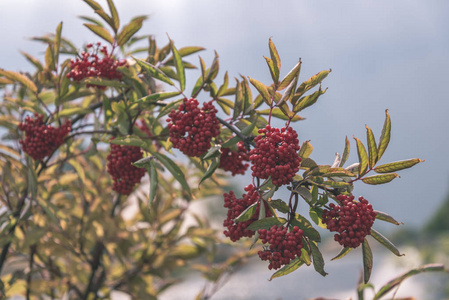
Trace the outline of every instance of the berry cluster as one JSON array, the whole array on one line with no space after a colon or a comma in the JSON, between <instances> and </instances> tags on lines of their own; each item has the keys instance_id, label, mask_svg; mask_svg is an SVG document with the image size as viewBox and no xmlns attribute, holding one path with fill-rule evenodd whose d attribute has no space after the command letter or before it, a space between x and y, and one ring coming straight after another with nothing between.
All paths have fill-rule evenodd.
<instances>
[{"instance_id":1,"label":"berry cluster","mask_svg":"<svg viewBox=\"0 0 449 300\"><path fill-rule=\"evenodd\" d=\"M202 156L211 146L211 139L219 135L220 131L220 126L216 116L217 111L213 105L212 101L204 103L202 109L199 108L199 102L193 98L187 99L186 97L183 102L179 107L178 110L172 110L169 115L168 121L169 134L173 147L178 149L186 155L191 156Z\"/></svg>"},{"instance_id":2,"label":"berry cluster","mask_svg":"<svg viewBox=\"0 0 449 300\"><path fill-rule=\"evenodd\" d=\"M113 186L113 190L120 194L129 195L136 184L140 183L141 179L145 174L145 169L135 167L132 163L142 158L142 153L139 147L133 146L126 146L111 144L111 151L107 157L108 164L107 162L108 173L112 176L114 181Z\"/></svg>"},{"instance_id":3,"label":"berry cluster","mask_svg":"<svg viewBox=\"0 0 449 300\"><path fill-rule=\"evenodd\" d=\"M266 128L259 129L259 135L255 137L256 147L250 151L250 156L249 158L253 164L251 168L253 176L265 179L271 176L273 184L281 186L280 185L291 183L293 178L300 167L301 158L298 155L298 150L300 149L298 137L297 133L291 127L279 129L267 125Z\"/></svg>"},{"instance_id":4,"label":"berry cluster","mask_svg":"<svg viewBox=\"0 0 449 300\"><path fill-rule=\"evenodd\" d=\"M322 220L329 230L338 232L334 237L335 240L345 247L357 248L364 240L365 236L370 234L371 228L374 222L376 215L368 201L362 197L359 197L359 202L354 202L354 196L338 195L337 199L341 204L341 206L330 203L330 210L323 209Z\"/></svg>"},{"instance_id":5,"label":"berry cluster","mask_svg":"<svg viewBox=\"0 0 449 300\"><path fill-rule=\"evenodd\" d=\"M222 223L228 229L224 231L225 236L229 237L233 242L237 241L242 237L252 237L256 232L246 229L249 225L258 219L259 214L260 204L256 207L256 209L252 218L246 221L236 223L234 220L246 209L253 204L260 200L263 201L260 197L259 193L256 187L250 184L245 188L246 194L243 194L242 199L237 199L232 191L228 194L224 193L224 207L228 208L227 219ZM265 208L265 217L271 217L272 213L264 202Z\"/></svg>"},{"instance_id":6,"label":"berry cluster","mask_svg":"<svg viewBox=\"0 0 449 300\"><path fill-rule=\"evenodd\" d=\"M25 139L19 141L23 150L35 160L41 160L45 157L53 153L58 147L64 143L64 138L71 130L71 121L69 120L64 123L61 127L55 128L50 125L46 125L43 121L44 116L34 113L35 118L33 119L29 116L25 117L25 122L21 122L18 127L18 129L25 132Z\"/></svg>"},{"instance_id":7,"label":"berry cluster","mask_svg":"<svg viewBox=\"0 0 449 300\"><path fill-rule=\"evenodd\" d=\"M88 44L87 47L91 52L81 52L81 59L71 60L70 65L70 71L66 76L78 82L88 77L100 77L112 80L116 79L121 80L123 75L117 70L118 67L126 64L126 60L122 59L118 61L113 58L111 53L108 52L106 46L100 47L101 43L97 43L95 48L93 44ZM87 84L87 87L96 87L104 90L107 87ZM102 53L103 57L100 59L98 52Z\"/></svg>"},{"instance_id":8,"label":"berry cluster","mask_svg":"<svg viewBox=\"0 0 449 300\"><path fill-rule=\"evenodd\" d=\"M270 230L262 229L258 230L259 236L263 244L270 244L268 248L263 251L258 252L259 257L264 261L268 260L270 263L268 267L270 269L277 269L284 265L289 264L291 260L301 256L301 250L304 246L302 239L303 237L303 231L296 226L293 227L292 231L287 232L287 227L273 225Z\"/></svg>"},{"instance_id":9,"label":"berry cluster","mask_svg":"<svg viewBox=\"0 0 449 300\"><path fill-rule=\"evenodd\" d=\"M228 148L222 148L220 162L219 167L227 171L232 172L232 176L239 174L243 175L248 168L249 164L243 162L249 161L249 156L248 151L245 147L242 141L237 144L237 151L233 151L232 149Z\"/></svg>"}]
</instances>

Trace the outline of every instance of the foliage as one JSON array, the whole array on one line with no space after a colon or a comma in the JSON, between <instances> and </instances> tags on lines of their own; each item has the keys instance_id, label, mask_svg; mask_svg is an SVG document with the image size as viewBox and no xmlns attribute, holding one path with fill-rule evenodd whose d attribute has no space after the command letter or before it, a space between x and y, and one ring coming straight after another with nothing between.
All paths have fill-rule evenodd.
<instances>
[{"instance_id":1,"label":"foliage","mask_svg":"<svg viewBox=\"0 0 449 300\"><path fill-rule=\"evenodd\" d=\"M2 212L0 246L1 294L8 296L16 294L46 296L52 298L95 299L109 297L112 291L120 290L137 299L156 299L159 294L176 282L185 266L192 266L212 282L217 283L249 256L264 253L265 260L272 260L271 253L282 248L260 250L259 231L279 226L302 237L299 254L284 254L284 266L274 273L271 279L289 274L304 265L313 265L317 272L325 277L324 260L319 249L320 235L308 218L318 226L326 228L322 221L323 210L331 209L330 201L340 204L337 195L352 195L355 182L373 185L386 184L399 176L396 172L422 162L419 158L379 164L391 138L391 119L387 110L380 138L377 142L370 127L366 127L366 146L354 136L359 163L344 167L350 152L350 142L346 137L343 155L338 154L332 164L319 164L310 158L313 148L308 140L299 145L292 123L303 120L299 113L317 102L326 91L320 85L332 70L323 70L300 84L299 78L302 61L298 62L285 76L281 77L281 60L273 41L269 40L270 57L265 57L272 79L268 85L246 75L235 79L235 86L230 86L228 72L219 81L219 58L217 52L209 68L199 56L200 74L190 94L186 90L186 69L197 69L186 57L205 49L197 46L177 48L173 40L161 47L151 35L136 35L146 17L140 15L121 27L119 16L112 0L107 0L109 12L93 0L84 0L98 17L82 17L86 27L106 43L107 47L101 47L101 43L87 44L82 53L67 39L62 36L62 22L57 28L55 34L33 38L46 45L45 62L24 53L25 57L35 68L35 73L21 73L0 69L0 84L4 100L0 105L0 124L3 135L0 151ZM219 168L223 153L242 150L242 142L247 151L254 171L255 153L259 145L272 143L272 151L280 151L272 159L277 161L271 172L252 173L256 197L229 222L252 232L253 239L250 250L235 253L224 261L217 259L217 247L230 242L210 226L209 221L194 214L188 209L193 201L222 194L227 185L226 173ZM171 142L172 127L177 123L167 118L168 114L210 118L220 124L219 135L212 134L207 150L194 157L179 156L178 145ZM71 124L70 133L42 159L32 159L18 143L24 136L19 124L30 114L44 117L44 123L53 126ZM135 174L134 168L144 168L149 176L148 184L139 184L130 198L115 187L116 181L133 186L137 179L116 175L111 179L109 164L118 164L108 153L109 144L140 148L144 156L121 170ZM186 105L188 98L196 99L200 94L222 110L215 116L207 107L191 115ZM368 239L363 236L362 250L364 270L364 284L368 282L374 264ZM399 257L401 253L387 238L373 229L370 233L374 239ZM123 213L133 198L138 205L137 213L126 219ZM401 224L386 213L375 211L377 220ZM280 188L287 188L292 193L288 200L274 198ZM285 121L285 129L270 129L271 121L274 117ZM292 166L291 160L281 161L282 153L299 157ZM344 247L334 259L339 259L353 249ZM307 210L297 208L300 197L305 201ZM193 214L195 222L186 222L188 214ZM197 297L207 298L206 288ZM179 136L187 142L189 135ZM252 86L258 94L253 98ZM113 147L120 154L120 147Z\"/></svg>"}]
</instances>

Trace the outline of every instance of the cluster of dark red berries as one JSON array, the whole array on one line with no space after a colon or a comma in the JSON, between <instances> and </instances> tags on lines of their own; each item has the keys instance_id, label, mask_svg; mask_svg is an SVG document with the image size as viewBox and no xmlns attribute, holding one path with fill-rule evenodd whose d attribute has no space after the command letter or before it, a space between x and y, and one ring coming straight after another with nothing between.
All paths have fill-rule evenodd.
<instances>
[{"instance_id":1,"label":"cluster of dark red berries","mask_svg":"<svg viewBox=\"0 0 449 300\"><path fill-rule=\"evenodd\" d=\"M43 121L44 116L34 113L35 118L33 119L29 116L26 117L24 122L19 123L18 129L25 132L25 139L19 141L23 150L35 160L41 160L45 157L53 153L58 147L64 143L64 138L71 130L71 121L69 120L64 123L61 127L55 128L50 125L46 125Z\"/></svg>"},{"instance_id":2,"label":"cluster of dark red berries","mask_svg":"<svg viewBox=\"0 0 449 300\"><path fill-rule=\"evenodd\" d=\"M248 185L245 189L247 193L243 195L241 199L237 199L232 191L224 194L224 207L228 209L227 218L222 224L228 229L224 231L225 236L229 237L233 242L237 241L242 237L252 237L255 233L254 231L246 229L249 225L258 219L260 207L260 203L256 208L256 209L252 218L246 221L240 222L233 221L246 209L258 201L263 201L260 197L259 193L257 188L252 185ZM272 212L264 202L265 208L265 217L272 217Z\"/></svg>"},{"instance_id":3,"label":"cluster of dark red berries","mask_svg":"<svg viewBox=\"0 0 449 300\"><path fill-rule=\"evenodd\" d=\"M221 148L221 154L219 167L227 171L232 172L232 176L239 174L243 175L249 166L249 163L245 163L249 160L249 156L248 149L244 145L242 141L237 144L237 151L235 151L230 148Z\"/></svg>"},{"instance_id":4,"label":"cluster of dark red berries","mask_svg":"<svg viewBox=\"0 0 449 300\"><path fill-rule=\"evenodd\" d=\"M251 168L253 177L258 177L262 179L266 179L271 176L272 183L278 186L291 183L293 178L300 167L301 158L297 155L300 148L297 133L291 127L278 129L267 125L266 128L259 129L259 135L255 137L255 141L256 147L250 151L250 159L253 164Z\"/></svg>"},{"instance_id":5,"label":"cluster of dark red berries","mask_svg":"<svg viewBox=\"0 0 449 300\"><path fill-rule=\"evenodd\" d=\"M270 263L268 267L270 269L277 269L284 265L289 264L291 260L301 256L301 250L304 246L302 239L303 239L303 231L296 226L293 227L292 231L288 232L287 227L273 225L270 230L262 229L258 230L259 236L263 243L270 245L263 251L259 251L258 254L261 259L265 261L268 260Z\"/></svg>"},{"instance_id":6,"label":"cluster of dark red berries","mask_svg":"<svg viewBox=\"0 0 449 300\"><path fill-rule=\"evenodd\" d=\"M140 148L135 146L126 146L111 144L111 151L107 157L107 164L108 172L112 177L114 181L113 186L113 190L122 195L129 195L136 184L140 183L141 179L145 174L145 169L135 167L132 163L137 161L142 158L142 153Z\"/></svg>"},{"instance_id":7,"label":"cluster of dark red berries","mask_svg":"<svg viewBox=\"0 0 449 300\"><path fill-rule=\"evenodd\" d=\"M338 232L334 237L335 240L345 247L356 248L364 241L365 236L370 234L371 228L374 222L376 215L368 201L362 197L359 197L359 202L354 201L354 196L338 195L337 199L341 204L341 206L331 203L329 206L331 210L323 209L322 220L329 230Z\"/></svg>"},{"instance_id":8,"label":"cluster of dark red berries","mask_svg":"<svg viewBox=\"0 0 449 300\"><path fill-rule=\"evenodd\" d=\"M202 109L199 108L199 103L196 99L192 98L189 99L185 98L177 110L173 110L171 111L167 120L168 124L170 140L172 143L174 148L178 149L186 155L193 157L198 157L204 154L211 146L211 140L219 135L220 131L220 126L216 116L217 111L213 105L212 101L204 103Z\"/></svg>"},{"instance_id":9,"label":"cluster of dark red berries","mask_svg":"<svg viewBox=\"0 0 449 300\"><path fill-rule=\"evenodd\" d=\"M99 77L112 80L116 79L121 80L123 75L116 69L120 66L124 66L126 64L126 60L122 59L118 61L112 57L112 53L109 53L106 46L100 47L101 43L97 43L95 48L93 44L87 44L87 49L91 50L88 52L83 51L80 56L82 57L75 60L72 59L70 63L70 70L66 77L78 82L88 77ZM101 89L105 89L105 86L89 85L88 83L87 87L96 87ZM102 58L98 57L98 52L102 53Z\"/></svg>"}]
</instances>

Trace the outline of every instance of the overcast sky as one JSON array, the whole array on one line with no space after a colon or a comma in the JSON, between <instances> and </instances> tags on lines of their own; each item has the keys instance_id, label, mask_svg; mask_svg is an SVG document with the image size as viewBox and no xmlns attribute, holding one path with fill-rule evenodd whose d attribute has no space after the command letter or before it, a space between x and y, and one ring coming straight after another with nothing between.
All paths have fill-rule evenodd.
<instances>
[{"instance_id":1,"label":"overcast sky","mask_svg":"<svg viewBox=\"0 0 449 300\"><path fill-rule=\"evenodd\" d=\"M416 157L427 160L411 169L400 172L401 177L384 186L368 186L361 183L356 184L354 192L356 196L362 195L371 202L376 209L389 213L408 226L420 226L432 215L449 192L449 123L448 119L449 103L446 89L449 84L447 73L449 69L449 2L445 0L428 1L412 0L382 1L301 1L297 0L273 1L263 0L253 1L167 0L163 1L119 0L117 4L122 24L137 15L151 15L142 30L141 34L154 34L160 46L167 43L167 32L178 48L195 45L208 48L201 55L210 65L214 49L220 54L221 79L226 69L232 77L249 76L268 84L270 77L263 56L269 56L267 44L271 36L282 58L282 75L286 74L301 57L302 61L301 79L305 80L319 71L332 68L332 72L323 84L328 90L314 106L304 111L302 115L307 120L293 124L302 141L310 140L315 149L311 157L321 164L332 164L336 152L342 152L345 136L365 139L365 124L372 128L378 140L385 116L385 109L389 109L392 121L392 137L390 145L382 159L382 163ZM63 34L80 47L86 42L99 41L83 25L78 15L94 16L90 8L81 0L62 1L58 0L0 0L0 32L2 43L0 50L0 67L10 70L31 70L30 64L20 55L19 49L41 57L45 47L26 38L53 32L60 21L64 21ZM191 89L199 73L188 73L188 84ZM352 143L352 153L348 163L357 162L356 146ZM195 55L189 60L196 64L198 60Z\"/></svg>"}]
</instances>

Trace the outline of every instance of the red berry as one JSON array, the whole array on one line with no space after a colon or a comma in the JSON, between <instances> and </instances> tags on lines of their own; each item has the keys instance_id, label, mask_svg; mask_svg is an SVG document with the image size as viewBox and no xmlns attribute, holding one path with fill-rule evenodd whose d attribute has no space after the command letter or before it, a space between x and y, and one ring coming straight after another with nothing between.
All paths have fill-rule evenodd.
<instances>
[{"instance_id":1,"label":"red berry","mask_svg":"<svg viewBox=\"0 0 449 300\"><path fill-rule=\"evenodd\" d=\"M25 118L25 122L21 122L18 127L18 129L25 132L25 139L19 141L23 150L35 160L41 160L45 157L51 155L58 147L64 143L64 138L71 130L71 121L69 120L64 123L61 127L55 128L50 125L46 125L43 121L44 116L42 115L35 114L35 119L31 119L29 115Z\"/></svg>"},{"instance_id":2,"label":"red berry","mask_svg":"<svg viewBox=\"0 0 449 300\"><path fill-rule=\"evenodd\" d=\"M168 124L170 140L172 143L174 148L178 149L186 155L194 157L203 155L211 146L211 140L219 135L220 131L220 126L216 116L217 111L213 105L212 101L204 103L202 110L198 106L199 104L197 100L193 98L187 99L185 98L177 110L172 110L167 120Z\"/></svg>"},{"instance_id":3,"label":"red berry","mask_svg":"<svg viewBox=\"0 0 449 300\"><path fill-rule=\"evenodd\" d=\"M246 209L250 206L259 201L263 201L260 196L259 192L256 187L251 184L244 188L247 193L243 195L241 199L237 199L232 191L228 194L224 193L224 207L228 208L227 219L222 223L228 229L224 231L225 236L229 237L233 242L237 241L242 237L252 237L255 233L254 231L246 229L249 225L258 219L259 215L260 203L256 208L254 214L250 220L242 222L235 222L234 220ZM265 208L265 217L272 217L272 212L264 202Z\"/></svg>"},{"instance_id":4,"label":"red berry","mask_svg":"<svg viewBox=\"0 0 449 300\"><path fill-rule=\"evenodd\" d=\"M244 163L245 161L249 161L248 149L246 149L242 141L237 144L237 151L233 151L232 149L228 148L221 148L221 155L219 167L227 171L232 172L232 176L239 174L244 174L247 169L249 165L248 163Z\"/></svg>"},{"instance_id":5,"label":"red berry","mask_svg":"<svg viewBox=\"0 0 449 300\"><path fill-rule=\"evenodd\" d=\"M142 158L142 153L140 148L135 146L126 146L111 144L111 151L107 157L107 164L108 172L112 177L114 181L113 190L120 194L129 195L136 184L140 183L141 179L145 174L145 169L135 167L132 163L137 161Z\"/></svg>"},{"instance_id":6,"label":"red berry","mask_svg":"<svg viewBox=\"0 0 449 300\"><path fill-rule=\"evenodd\" d=\"M291 127L279 129L267 125L266 128L259 129L260 136L259 134L255 139L256 147L250 151L250 156L249 158L253 164L251 168L253 177L258 177L262 179L266 179L271 176L273 184L278 185L288 184L293 181L293 178L299 170L301 159L298 155L300 147L297 133Z\"/></svg>"},{"instance_id":7,"label":"red berry","mask_svg":"<svg viewBox=\"0 0 449 300\"><path fill-rule=\"evenodd\" d=\"M301 250L304 246L302 239L303 237L303 231L296 226L294 226L290 232L287 232L287 228L282 226L273 225L269 230L262 229L258 230L259 236L263 244L270 244L264 250L257 253L262 260L267 260L271 263L268 266L269 269L278 269L283 265L287 265L294 259L301 256Z\"/></svg>"},{"instance_id":8,"label":"red berry","mask_svg":"<svg viewBox=\"0 0 449 300\"><path fill-rule=\"evenodd\" d=\"M331 210L323 209L322 220L329 230L339 232L333 236L335 240L345 247L357 248L364 240L365 236L370 234L371 228L374 222L376 215L368 201L362 197L359 197L359 202L354 201L354 196L338 195L337 200L342 204L340 205L329 204Z\"/></svg>"}]
</instances>

